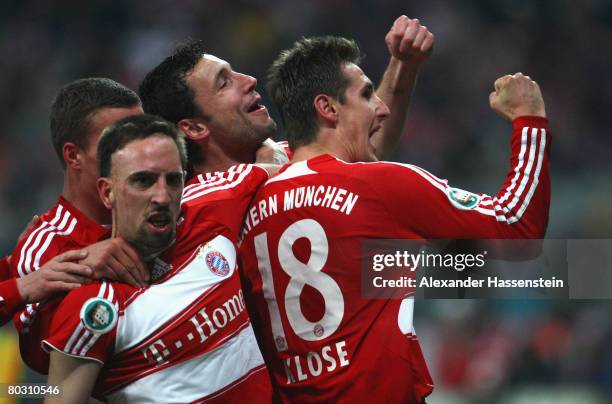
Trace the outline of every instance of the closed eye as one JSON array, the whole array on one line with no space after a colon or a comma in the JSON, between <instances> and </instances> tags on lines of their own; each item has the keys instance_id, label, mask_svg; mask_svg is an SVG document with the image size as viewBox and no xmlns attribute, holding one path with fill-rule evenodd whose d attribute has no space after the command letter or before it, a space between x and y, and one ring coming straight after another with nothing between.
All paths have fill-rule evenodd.
<instances>
[{"instance_id":1,"label":"closed eye","mask_svg":"<svg viewBox=\"0 0 612 404\"><path fill-rule=\"evenodd\" d=\"M373 83L368 83L362 90L362 96L367 99L368 99L372 96L374 92L374 88L372 84Z\"/></svg>"}]
</instances>

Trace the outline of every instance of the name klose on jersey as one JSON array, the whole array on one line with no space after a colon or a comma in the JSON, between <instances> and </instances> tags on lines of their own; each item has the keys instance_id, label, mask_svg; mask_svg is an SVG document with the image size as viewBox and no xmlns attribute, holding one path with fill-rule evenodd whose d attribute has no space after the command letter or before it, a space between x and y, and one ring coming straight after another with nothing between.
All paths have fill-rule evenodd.
<instances>
[{"instance_id":1,"label":"name klose on jersey","mask_svg":"<svg viewBox=\"0 0 612 404\"><path fill-rule=\"evenodd\" d=\"M286 385L307 380L311 378L320 376L321 374L334 372L337 369L344 367L349 366L350 362L346 348L346 341L342 340L332 345L327 345L318 351L311 351L304 355L297 355L287 358L283 362L287 379Z\"/></svg>"},{"instance_id":2,"label":"name klose on jersey","mask_svg":"<svg viewBox=\"0 0 612 404\"><path fill-rule=\"evenodd\" d=\"M281 194L274 194L260 201L249 209L246 216L241 236L242 239L251 229L259 224L263 220L278 213L280 208L283 213L295 209L313 207L321 207L331 209L337 211L346 215L350 215L360 196L343 188L327 185L312 185L299 187L286 190Z\"/></svg>"}]
</instances>

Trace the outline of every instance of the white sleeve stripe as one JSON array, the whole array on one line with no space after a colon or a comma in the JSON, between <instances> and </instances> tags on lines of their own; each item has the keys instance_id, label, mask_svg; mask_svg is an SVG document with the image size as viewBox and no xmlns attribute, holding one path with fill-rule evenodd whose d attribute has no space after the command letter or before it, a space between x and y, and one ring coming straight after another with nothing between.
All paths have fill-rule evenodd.
<instances>
[{"instance_id":1,"label":"white sleeve stripe","mask_svg":"<svg viewBox=\"0 0 612 404\"><path fill-rule=\"evenodd\" d=\"M20 277L27 275L25 268L25 259L27 255L27 252L30 247L30 244L33 240L38 234L40 232L44 230L49 224L48 222L44 222L33 231L30 234L23 246L20 253L20 257L17 268L19 273Z\"/></svg>"},{"instance_id":2,"label":"white sleeve stripe","mask_svg":"<svg viewBox=\"0 0 612 404\"><path fill-rule=\"evenodd\" d=\"M522 131L521 149L519 155L519 160L515 169L515 174L510 184L506 190L504 197L514 196L513 200L519 200L529 182L529 174L532 170L537 147L538 128L531 128L530 142L527 141L530 127L525 127ZM535 189L532 182L528 195L531 195L519 212L516 216L512 210L512 206L506 206L501 204L497 197L491 197L487 195L481 195L481 201L474 210L481 214L495 217L497 221L502 222L513 223L519 220L521 216L527 208ZM438 189L446 195L446 191L448 187L446 181L441 180L419 167L397 163L392 163L408 168L419 174ZM541 145L536 166L534 182L537 186L538 179L541 169L544 153L545 140L541 138L540 145ZM522 174L522 170L520 170L524 163L524 156L527 152L529 149L529 159L526 167L524 176L516 193L511 192ZM545 139L545 130L542 129L543 135Z\"/></svg>"},{"instance_id":3,"label":"white sleeve stripe","mask_svg":"<svg viewBox=\"0 0 612 404\"><path fill-rule=\"evenodd\" d=\"M514 205L501 203L503 198L498 199L497 197L492 198L493 209L503 215L496 215L497 220L502 222L504 221L510 224L516 223L520 219L527 208L531 200L537 186L544 158L546 142L546 133L545 129L532 128L531 135L531 140L529 143L529 158L527 166L525 168L526 173L524 175L519 188L515 193L507 191L504 197L508 195L513 195L512 202L516 203L521 200L520 196L522 195L527 185L531 182L528 193L524 196L523 203L520 209L515 213L513 209ZM537 161L533 176L529 175L532 170L538 143L538 132L541 132L541 137L539 143L539 150L537 154ZM479 206L490 204L491 197L485 195L482 202ZM516 175L508 190L515 185ZM522 130L524 134L528 128L527 127ZM523 163L520 160L517 167Z\"/></svg>"},{"instance_id":4,"label":"white sleeve stripe","mask_svg":"<svg viewBox=\"0 0 612 404\"><path fill-rule=\"evenodd\" d=\"M234 181L225 185L206 189L200 192L193 194L189 197L185 198L181 201L181 204L197 198L210 193L227 189L233 188L239 185L244 179L252 170L250 165L249 168L241 173L238 178Z\"/></svg>"},{"instance_id":5,"label":"white sleeve stripe","mask_svg":"<svg viewBox=\"0 0 612 404\"><path fill-rule=\"evenodd\" d=\"M433 176L428 175L427 176L428 172L416 166L412 165L393 162L385 162L387 163L397 165L411 170L418 174L442 192L446 194L446 183L444 182L440 183L432 178Z\"/></svg>"},{"instance_id":6,"label":"white sleeve stripe","mask_svg":"<svg viewBox=\"0 0 612 404\"><path fill-rule=\"evenodd\" d=\"M203 183L190 185L183 193L183 197L186 197L194 193L206 188L219 185L229 181L227 177L214 177L214 178Z\"/></svg>"},{"instance_id":7,"label":"white sleeve stripe","mask_svg":"<svg viewBox=\"0 0 612 404\"><path fill-rule=\"evenodd\" d=\"M46 238L49 233L61 227L56 227L56 223L49 223L49 225L44 229L40 231L33 243L28 250L26 254L24 266L24 272L26 274L38 269L32 265L33 255L39 247L43 238ZM62 213L59 219L61 219L60 225L65 223L66 217L70 213L66 211L67 212ZM58 210L61 208L61 204Z\"/></svg>"},{"instance_id":8,"label":"white sleeve stripe","mask_svg":"<svg viewBox=\"0 0 612 404\"><path fill-rule=\"evenodd\" d=\"M32 317L36 314L38 310L37 309L39 305L39 303L34 303L36 304L30 304L26 305L26 307L21 313L19 317L19 319L23 324L25 326L30 324L32 320Z\"/></svg>"},{"instance_id":9,"label":"white sleeve stripe","mask_svg":"<svg viewBox=\"0 0 612 404\"><path fill-rule=\"evenodd\" d=\"M59 205L55 217L50 221L52 222L43 221L35 230L31 232L28 238L24 244L21 250L20 257L18 265L18 271L21 277L25 276L26 274L24 265L24 261L28 251L31 243L40 231L44 230L47 227L55 224L59 220L61 216L62 207L63 206Z\"/></svg>"},{"instance_id":10,"label":"white sleeve stripe","mask_svg":"<svg viewBox=\"0 0 612 404\"><path fill-rule=\"evenodd\" d=\"M439 189L445 192L447 186L448 181L439 178L422 168L411 164L400 163L394 162L385 162L388 163L398 165L412 170L416 172L435 186Z\"/></svg>"},{"instance_id":11,"label":"white sleeve stripe","mask_svg":"<svg viewBox=\"0 0 612 404\"><path fill-rule=\"evenodd\" d=\"M65 346L65 350L68 352L72 351L71 350L73 345L83 330L84 328L83 324L80 322L79 323L73 332L66 345Z\"/></svg>"},{"instance_id":12,"label":"white sleeve stripe","mask_svg":"<svg viewBox=\"0 0 612 404\"><path fill-rule=\"evenodd\" d=\"M223 183L227 181L227 177L218 177L216 176L209 179L204 182L195 184L188 185L183 192L183 199L193 193L205 188L218 185Z\"/></svg>"},{"instance_id":13,"label":"white sleeve stripe","mask_svg":"<svg viewBox=\"0 0 612 404\"><path fill-rule=\"evenodd\" d=\"M109 300L112 304L114 297L114 289L110 283L108 285L108 293L107 300Z\"/></svg>"},{"instance_id":14,"label":"white sleeve stripe","mask_svg":"<svg viewBox=\"0 0 612 404\"><path fill-rule=\"evenodd\" d=\"M91 360L96 362L104 366L104 362L96 358L92 357L84 356L86 357L80 357L82 356L72 354L64 350L62 350L56 347L50 343L46 340L42 341L43 348L46 352L50 352L48 348L51 348L56 351L68 356L80 359Z\"/></svg>"},{"instance_id":15,"label":"white sleeve stripe","mask_svg":"<svg viewBox=\"0 0 612 404\"><path fill-rule=\"evenodd\" d=\"M502 203L506 201L510 195L515 186L521 173L521 168L524 162L524 156L526 151L527 141L527 137L528 127L524 127L522 131L521 142L521 147L518 158L518 162L514 170L514 177L512 178L510 186L506 189L506 193L502 197L499 202Z\"/></svg>"},{"instance_id":16,"label":"white sleeve stripe","mask_svg":"<svg viewBox=\"0 0 612 404\"><path fill-rule=\"evenodd\" d=\"M43 254L49 246L53 238L56 234L61 235L66 235L71 234L77 222L77 218L73 218L71 221L69 226L67 230L60 232L54 232L50 233L42 247L39 250L35 257L34 266L36 269L40 268L40 260Z\"/></svg>"},{"instance_id":17,"label":"white sleeve stripe","mask_svg":"<svg viewBox=\"0 0 612 404\"><path fill-rule=\"evenodd\" d=\"M83 332L80 337L74 345L70 353L77 355L79 350L83 345L87 339L91 336L92 333L86 329L84 329Z\"/></svg>"},{"instance_id":18,"label":"white sleeve stripe","mask_svg":"<svg viewBox=\"0 0 612 404\"><path fill-rule=\"evenodd\" d=\"M537 142L537 134L538 130L533 127L531 135L531 143L529 149L529 157L525 169L525 173L520 183L519 187L515 193L514 197L508 205L508 209L513 209L517 204L527 185L530 179L532 173L533 165L535 159L535 155Z\"/></svg>"},{"instance_id":19,"label":"white sleeve stripe","mask_svg":"<svg viewBox=\"0 0 612 404\"><path fill-rule=\"evenodd\" d=\"M97 341L99 338L101 334L92 334L92 335L89 341L83 348L78 355L85 356L86 354Z\"/></svg>"},{"instance_id":20,"label":"white sleeve stripe","mask_svg":"<svg viewBox=\"0 0 612 404\"><path fill-rule=\"evenodd\" d=\"M448 184L448 180L441 179L429 172L417 166L408 164L410 165L409 166L418 171L422 173L422 175L429 177L432 181L436 182L440 185L446 188Z\"/></svg>"},{"instance_id":21,"label":"white sleeve stripe","mask_svg":"<svg viewBox=\"0 0 612 404\"><path fill-rule=\"evenodd\" d=\"M512 219L511 223L513 223L521 218L530 203L532 198L539 183L539 177L541 170L542 165L544 158L544 154L546 143L546 133L545 129L542 129L542 135L540 142L540 149L538 155L538 160L534 177L529 190L525 198L521 207L516 215L516 220Z\"/></svg>"},{"instance_id":22,"label":"white sleeve stripe","mask_svg":"<svg viewBox=\"0 0 612 404\"><path fill-rule=\"evenodd\" d=\"M206 173L206 180L204 181L201 173L197 177L200 183L192 184L186 187L183 193L183 198L185 198L196 192L198 192L208 187L217 186L225 182L232 182L238 176L245 171L252 171L252 165L248 164L239 164L229 168L226 172L217 172L211 175L211 173Z\"/></svg>"},{"instance_id":23,"label":"white sleeve stripe","mask_svg":"<svg viewBox=\"0 0 612 404\"><path fill-rule=\"evenodd\" d=\"M106 281L102 281L97 297L98 297L102 298L106 292L107 283Z\"/></svg>"}]
</instances>

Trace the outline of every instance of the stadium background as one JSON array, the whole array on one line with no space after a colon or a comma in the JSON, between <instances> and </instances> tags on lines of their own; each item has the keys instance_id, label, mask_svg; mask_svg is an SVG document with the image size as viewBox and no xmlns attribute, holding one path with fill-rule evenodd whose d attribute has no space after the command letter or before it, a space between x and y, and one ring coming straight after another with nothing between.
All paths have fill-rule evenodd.
<instances>
[{"instance_id":1,"label":"stadium background","mask_svg":"<svg viewBox=\"0 0 612 404\"><path fill-rule=\"evenodd\" d=\"M479 192L496 193L504 177L508 159L508 125L488 109L488 95L495 77L520 70L538 81L543 91L554 136L552 160L553 195L548 238L610 238L612 221L609 154L612 149L610 102L612 86L609 76L612 56L612 2L605 0L512 1L506 0L459 1L337 0L292 1L288 0L216 1L163 0L33 1L10 1L0 4L0 224L0 253L9 254L16 238L32 214L44 211L53 203L62 186L62 172L51 146L47 120L50 100L63 84L85 76L107 76L135 89L145 73L171 51L175 43L189 37L204 39L211 53L230 61L236 70L260 78L258 89L267 100L264 88L266 69L278 52L302 36L332 34L355 37L367 55L363 68L374 81L379 81L389 56L383 38L396 17L401 14L420 18L436 36L435 52L421 72L405 133L394 159L420 165L458 186ZM608 402L612 394L612 307L611 301L427 300L417 303L415 326L437 386L430 403L523 402L587 403ZM12 324L0 329L0 383L43 380L21 367Z\"/></svg>"}]
</instances>

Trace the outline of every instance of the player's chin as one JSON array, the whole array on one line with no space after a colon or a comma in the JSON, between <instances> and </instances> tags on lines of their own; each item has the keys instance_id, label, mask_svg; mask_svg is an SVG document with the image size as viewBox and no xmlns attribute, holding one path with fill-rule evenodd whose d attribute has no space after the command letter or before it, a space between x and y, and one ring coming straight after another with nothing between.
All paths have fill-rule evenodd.
<instances>
[{"instance_id":1,"label":"player's chin","mask_svg":"<svg viewBox=\"0 0 612 404\"><path fill-rule=\"evenodd\" d=\"M376 150L377 150L375 146L372 142L371 138L372 137L368 138L368 141L366 149L367 149L366 155L363 161L366 162L373 162L378 161L378 159L376 155Z\"/></svg>"},{"instance_id":2,"label":"player's chin","mask_svg":"<svg viewBox=\"0 0 612 404\"><path fill-rule=\"evenodd\" d=\"M255 135L259 143L263 143L267 138L273 138L276 132L277 127L275 121L270 118L269 120L262 124L261 123L253 125Z\"/></svg>"},{"instance_id":3,"label":"player's chin","mask_svg":"<svg viewBox=\"0 0 612 404\"><path fill-rule=\"evenodd\" d=\"M164 228L165 229L155 228L152 226L148 226L144 232L144 241L151 250L160 251L166 248L171 244L175 234L175 229L172 225Z\"/></svg>"}]
</instances>

